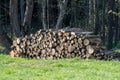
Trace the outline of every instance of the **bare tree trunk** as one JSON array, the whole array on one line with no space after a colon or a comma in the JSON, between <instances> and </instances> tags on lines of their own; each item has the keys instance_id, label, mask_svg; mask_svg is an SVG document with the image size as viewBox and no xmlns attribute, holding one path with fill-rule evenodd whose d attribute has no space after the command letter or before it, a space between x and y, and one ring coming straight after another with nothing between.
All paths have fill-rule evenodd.
<instances>
[{"instance_id":1,"label":"bare tree trunk","mask_svg":"<svg viewBox=\"0 0 120 80\"><path fill-rule=\"evenodd\" d=\"M94 0L89 0L89 25L91 28L92 24L92 1Z\"/></svg>"},{"instance_id":2,"label":"bare tree trunk","mask_svg":"<svg viewBox=\"0 0 120 80\"><path fill-rule=\"evenodd\" d=\"M110 13L108 15L108 49L112 49L113 45L113 21L114 23L113 19L113 15L114 14ZM112 10L113 11L115 0L108 0L108 7L109 5L108 9L109 11Z\"/></svg>"},{"instance_id":3,"label":"bare tree trunk","mask_svg":"<svg viewBox=\"0 0 120 80\"><path fill-rule=\"evenodd\" d=\"M33 0L26 0L26 8L24 18L23 25L22 25L24 30L25 30L23 34L25 34L23 35L29 34L31 27L31 23L33 10L34 2Z\"/></svg>"},{"instance_id":4,"label":"bare tree trunk","mask_svg":"<svg viewBox=\"0 0 120 80\"><path fill-rule=\"evenodd\" d=\"M20 36L20 27L18 17L18 0L10 0L10 7L9 5L10 13L10 23L13 29L13 33L18 37Z\"/></svg>"},{"instance_id":5,"label":"bare tree trunk","mask_svg":"<svg viewBox=\"0 0 120 80\"><path fill-rule=\"evenodd\" d=\"M99 1L97 0L95 0L95 27L94 34L97 35L98 35L100 29L99 20L99 9L98 5Z\"/></svg>"},{"instance_id":6,"label":"bare tree trunk","mask_svg":"<svg viewBox=\"0 0 120 80\"><path fill-rule=\"evenodd\" d=\"M20 0L20 17L21 21L20 19L21 23L21 25L24 19L24 2L25 4L24 0Z\"/></svg>"},{"instance_id":7,"label":"bare tree trunk","mask_svg":"<svg viewBox=\"0 0 120 80\"><path fill-rule=\"evenodd\" d=\"M73 27L77 25L75 24L76 22L76 16L75 18L76 14L75 16L76 13L75 6L76 8L75 4L76 6L75 0L71 1L71 7L73 8L71 12L70 13L71 16L70 21L70 27Z\"/></svg>"},{"instance_id":8,"label":"bare tree trunk","mask_svg":"<svg viewBox=\"0 0 120 80\"><path fill-rule=\"evenodd\" d=\"M96 5L95 7L96 1L97 0L93 0L93 24L95 28L95 17L96 19L95 15L96 7L95 9Z\"/></svg>"},{"instance_id":9,"label":"bare tree trunk","mask_svg":"<svg viewBox=\"0 0 120 80\"><path fill-rule=\"evenodd\" d=\"M95 7L95 0L89 0L89 23L88 21L90 28L91 26L91 29L92 31L95 23L95 19L94 21L95 17L94 14L95 16L95 10L96 12Z\"/></svg>"},{"instance_id":10,"label":"bare tree trunk","mask_svg":"<svg viewBox=\"0 0 120 80\"><path fill-rule=\"evenodd\" d=\"M62 21L64 17L64 16L66 13L66 11L68 0L58 0L59 9L59 13L56 26L56 29L58 29L62 28Z\"/></svg>"},{"instance_id":11,"label":"bare tree trunk","mask_svg":"<svg viewBox=\"0 0 120 80\"><path fill-rule=\"evenodd\" d=\"M119 27L118 31L119 29L118 36L119 36L118 39L120 42L120 23L118 29ZM119 13L120 11L120 0L118 0L118 6L119 4L118 8ZM119 22L120 20L120 15L118 16L119 18Z\"/></svg>"},{"instance_id":12,"label":"bare tree trunk","mask_svg":"<svg viewBox=\"0 0 120 80\"><path fill-rule=\"evenodd\" d=\"M107 1L103 0L102 1L102 29L101 27L102 31L101 29L102 37L103 44L105 44L105 2Z\"/></svg>"},{"instance_id":13,"label":"bare tree trunk","mask_svg":"<svg viewBox=\"0 0 120 80\"><path fill-rule=\"evenodd\" d=\"M74 9L73 7L74 19L74 26L77 27L78 27L77 20L77 16L76 5L77 5L75 0L74 2L73 0L73 5Z\"/></svg>"},{"instance_id":14,"label":"bare tree trunk","mask_svg":"<svg viewBox=\"0 0 120 80\"><path fill-rule=\"evenodd\" d=\"M115 47L117 45L119 38L119 27L118 29L119 23L119 19L117 15L115 15L115 19L114 23L115 27ZM119 10L118 4L119 6L118 0L116 2L116 3L115 7L116 5L115 10L118 14Z\"/></svg>"},{"instance_id":15,"label":"bare tree trunk","mask_svg":"<svg viewBox=\"0 0 120 80\"><path fill-rule=\"evenodd\" d=\"M47 27L49 30L49 24L50 26L49 19L49 0L45 1L47 2Z\"/></svg>"},{"instance_id":16,"label":"bare tree trunk","mask_svg":"<svg viewBox=\"0 0 120 80\"><path fill-rule=\"evenodd\" d=\"M47 25L46 16L46 0L43 0L42 3L42 14L43 18L42 19L43 29L46 30L47 29Z\"/></svg>"},{"instance_id":17,"label":"bare tree trunk","mask_svg":"<svg viewBox=\"0 0 120 80\"><path fill-rule=\"evenodd\" d=\"M120 42L120 23L118 25L119 30L118 28L119 31L118 34L118 39ZM120 0L118 0L118 12L120 12ZM119 19L118 21L119 23L120 21L120 15L118 15Z\"/></svg>"}]
</instances>

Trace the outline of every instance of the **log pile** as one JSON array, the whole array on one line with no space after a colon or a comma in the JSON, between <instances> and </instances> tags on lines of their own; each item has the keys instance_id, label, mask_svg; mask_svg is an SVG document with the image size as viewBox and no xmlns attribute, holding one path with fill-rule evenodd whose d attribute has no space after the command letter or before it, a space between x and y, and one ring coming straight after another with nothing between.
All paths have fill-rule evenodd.
<instances>
[{"instance_id":1,"label":"log pile","mask_svg":"<svg viewBox=\"0 0 120 80\"><path fill-rule=\"evenodd\" d=\"M84 59L89 58L101 59L110 60L114 57L103 52L105 49L106 48L102 45L102 41L98 38L93 37L89 36L79 36L74 33L76 32L66 32L63 30L55 32L50 30L46 30L44 31L40 30L34 34L31 34L31 35L19 38L13 41L13 45L11 46L12 50L10 53L11 57L18 57L33 58L42 59L40 58L49 59L53 59L68 58L79 57Z\"/></svg>"}]
</instances>

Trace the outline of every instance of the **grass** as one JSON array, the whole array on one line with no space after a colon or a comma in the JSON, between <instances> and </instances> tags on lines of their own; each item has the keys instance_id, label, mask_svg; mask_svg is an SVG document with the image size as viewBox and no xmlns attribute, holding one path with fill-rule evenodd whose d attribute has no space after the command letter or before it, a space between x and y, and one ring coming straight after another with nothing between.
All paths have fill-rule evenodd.
<instances>
[{"instance_id":1,"label":"grass","mask_svg":"<svg viewBox=\"0 0 120 80\"><path fill-rule=\"evenodd\" d=\"M82 60L78 58L69 59L51 60L43 60L45 59L38 60L34 59L32 60L21 58L11 58L7 55L2 55L1 53L0 58L0 80L120 80L120 62L116 61L108 61L90 60Z\"/></svg>"},{"instance_id":2,"label":"grass","mask_svg":"<svg viewBox=\"0 0 120 80\"><path fill-rule=\"evenodd\" d=\"M108 61L90 60L82 60L78 58L69 59L51 60L43 60L45 59L38 60L34 59L32 60L21 58L11 58L7 55L3 55L3 53L6 53L4 47L0 46L0 80L120 80L120 62L118 61ZM118 44L116 48L115 48L117 52L120 52L120 44Z\"/></svg>"}]
</instances>

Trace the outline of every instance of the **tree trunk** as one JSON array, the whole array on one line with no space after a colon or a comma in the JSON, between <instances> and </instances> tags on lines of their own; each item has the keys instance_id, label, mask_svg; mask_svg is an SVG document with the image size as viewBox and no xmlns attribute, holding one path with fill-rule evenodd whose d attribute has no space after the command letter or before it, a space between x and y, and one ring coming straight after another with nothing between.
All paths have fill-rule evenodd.
<instances>
[{"instance_id":1,"label":"tree trunk","mask_svg":"<svg viewBox=\"0 0 120 80\"><path fill-rule=\"evenodd\" d=\"M113 15L114 14L110 13L108 15L108 49L112 49L113 45L113 25L114 27L113 22L114 22L113 19ZM113 11L115 1L113 0L108 0L108 4L109 8L108 6L108 11L112 10Z\"/></svg>"},{"instance_id":2,"label":"tree trunk","mask_svg":"<svg viewBox=\"0 0 120 80\"><path fill-rule=\"evenodd\" d=\"M118 36L119 32L118 34L119 27L118 29L119 24L118 20L119 22L118 17L119 16L115 15L115 22L114 20L115 24L114 23L115 27L115 47L117 45L119 38L119 34ZM118 1L118 0L116 2L115 12L118 13L119 12Z\"/></svg>"},{"instance_id":3,"label":"tree trunk","mask_svg":"<svg viewBox=\"0 0 120 80\"><path fill-rule=\"evenodd\" d=\"M97 35L98 35L99 29L100 31L99 20L99 9L98 5L99 1L97 0L95 0L95 27L94 34Z\"/></svg>"},{"instance_id":4,"label":"tree trunk","mask_svg":"<svg viewBox=\"0 0 120 80\"><path fill-rule=\"evenodd\" d=\"M95 14L96 8L95 3L96 5L96 0L93 0L93 23L94 21L93 25L95 29L95 17L96 19Z\"/></svg>"},{"instance_id":5,"label":"tree trunk","mask_svg":"<svg viewBox=\"0 0 120 80\"><path fill-rule=\"evenodd\" d=\"M73 9L74 21L74 27L78 27L77 22L77 12L76 9L77 11L76 6L77 8L76 4L77 6L76 1L73 1L74 11Z\"/></svg>"},{"instance_id":6,"label":"tree trunk","mask_svg":"<svg viewBox=\"0 0 120 80\"><path fill-rule=\"evenodd\" d=\"M76 25L76 4L75 0L74 0L72 1L71 2L71 8L73 8L71 12L70 13L71 18L70 19L70 27L75 27Z\"/></svg>"},{"instance_id":7,"label":"tree trunk","mask_svg":"<svg viewBox=\"0 0 120 80\"><path fill-rule=\"evenodd\" d=\"M105 44L105 0L102 0L102 27L101 31L103 44Z\"/></svg>"},{"instance_id":8,"label":"tree trunk","mask_svg":"<svg viewBox=\"0 0 120 80\"><path fill-rule=\"evenodd\" d=\"M25 4L24 0L20 0L20 17L21 25L24 19L24 2Z\"/></svg>"},{"instance_id":9,"label":"tree trunk","mask_svg":"<svg viewBox=\"0 0 120 80\"><path fill-rule=\"evenodd\" d=\"M22 24L23 28L24 32L23 30L24 33L23 34L25 35L30 33L31 25L32 15L33 11L34 1L32 0L26 0L26 8L24 17L23 26Z\"/></svg>"},{"instance_id":10,"label":"tree trunk","mask_svg":"<svg viewBox=\"0 0 120 80\"><path fill-rule=\"evenodd\" d=\"M43 0L42 3L42 14L43 18L42 19L43 29L46 30L47 29L47 25L46 16L46 0Z\"/></svg>"},{"instance_id":11,"label":"tree trunk","mask_svg":"<svg viewBox=\"0 0 120 80\"><path fill-rule=\"evenodd\" d=\"M118 6L118 10L120 12L120 0L118 0L118 4L119 6ZM119 26L119 29L118 28L119 32L118 33L119 38L118 38L120 42L120 26ZM119 20L120 20L120 15L119 15ZM120 25L120 24L119 25Z\"/></svg>"},{"instance_id":12,"label":"tree trunk","mask_svg":"<svg viewBox=\"0 0 120 80\"><path fill-rule=\"evenodd\" d=\"M89 0L89 23L88 21L89 26L91 29L92 30L94 29L95 19L94 21L95 17L95 10L96 12L95 7L95 0Z\"/></svg>"},{"instance_id":13,"label":"tree trunk","mask_svg":"<svg viewBox=\"0 0 120 80\"><path fill-rule=\"evenodd\" d=\"M58 29L62 28L62 23L64 16L66 13L66 11L68 0L62 0L64 1L58 0L59 9L59 13L56 26L56 29Z\"/></svg>"},{"instance_id":14,"label":"tree trunk","mask_svg":"<svg viewBox=\"0 0 120 80\"><path fill-rule=\"evenodd\" d=\"M18 17L18 0L10 0L10 7L9 5L10 13L10 21L11 27L13 28L13 32L18 38L20 35L20 27Z\"/></svg>"},{"instance_id":15,"label":"tree trunk","mask_svg":"<svg viewBox=\"0 0 120 80\"><path fill-rule=\"evenodd\" d=\"M45 1L47 2L47 27L49 30L49 23L50 25L49 20L49 0Z\"/></svg>"}]
</instances>

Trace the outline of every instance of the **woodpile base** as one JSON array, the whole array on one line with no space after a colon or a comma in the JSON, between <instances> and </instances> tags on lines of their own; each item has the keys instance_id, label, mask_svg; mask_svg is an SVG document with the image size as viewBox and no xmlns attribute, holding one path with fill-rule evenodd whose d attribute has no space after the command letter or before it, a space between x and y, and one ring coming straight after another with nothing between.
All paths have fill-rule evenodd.
<instances>
[{"instance_id":1,"label":"woodpile base","mask_svg":"<svg viewBox=\"0 0 120 80\"><path fill-rule=\"evenodd\" d=\"M18 57L31 58L35 58L39 59L43 58L48 59L53 59L68 58L79 57L83 59L90 58L109 60L112 60L114 58L115 54L114 55L108 54L111 53L107 51L105 52L106 49L105 48L102 44L102 41L98 38L97 37L85 36L78 35L74 32L67 32L63 30L59 31L55 31L47 30L44 31L40 30L34 34L31 34L31 35L19 38L13 41L12 50L10 53L10 56L13 57Z\"/></svg>"}]
</instances>

